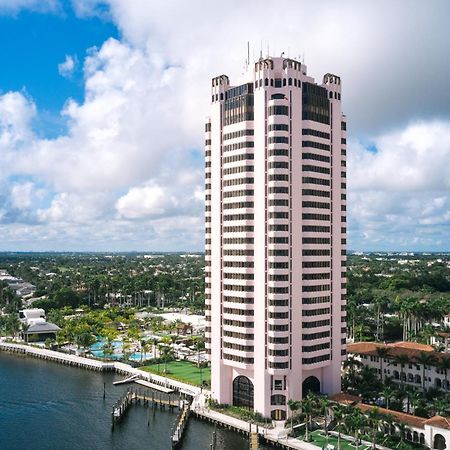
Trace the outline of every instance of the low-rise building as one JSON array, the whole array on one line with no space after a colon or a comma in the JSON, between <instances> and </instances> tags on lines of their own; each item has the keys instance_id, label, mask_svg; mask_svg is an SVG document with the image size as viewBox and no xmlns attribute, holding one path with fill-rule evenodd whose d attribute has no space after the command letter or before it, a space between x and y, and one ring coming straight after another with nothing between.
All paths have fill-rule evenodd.
<instances>
[{"instance_id":1,"label":"low-rise building","mask_svg":"<svg viewBox=\"0 0 450 450\"><path fill-rule=\"evenodd\" d=\"M423 444L429 448L442 450L450 447L450 419L438 415L428 419L389 409L375 407L379 414L392 418L394 423L388 424L388 420L384 426L384 432L387 434L400 434L401 430L399 429L398 424L402 424L406 426L404 437L406 441ZM362 403L358 397L341 393L329 398L334 402L349 406L356 407L365 414L374 408L374 406Z\"/></svg>"},{"instance_id":2,"label":"low-rise building","mask_svg":"<svg viewBox=\"0 0 450 450\"><path fill-rule=\"evenodd\" d=\"M60 328L55 324L47 322L44 309L27 309L19 311L19 318L23 325L22 330L22 335L25 341L44 341L47 339L56 339L56 335Z\"/></svg>"},{"instance_id":3,"label":"low-rise building","mask_svg":"<svg viewBox=\"0 0 450 450\"><path fill-rule=\"evenodd\" d=\"M401 342L386 344L371 342L356 342L358 343L348 344L347 349L348 354L353 354L366 366L370 367L377 373L379 378L391 377L393 381L401 384L413 386L418 389L428 389L431 387L446 391L450 391L450 355L446 353L436 351L432 346L413 342Z\"/></svg>"}]
</instances>

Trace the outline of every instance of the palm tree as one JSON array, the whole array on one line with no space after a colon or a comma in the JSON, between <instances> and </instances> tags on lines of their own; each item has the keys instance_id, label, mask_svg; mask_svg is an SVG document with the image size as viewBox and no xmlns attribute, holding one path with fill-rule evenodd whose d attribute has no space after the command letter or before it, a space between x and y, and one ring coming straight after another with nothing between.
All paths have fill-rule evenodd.
<instances>
[{"instance_id":1,"label":"palm tree","mask_svg":"<svg viewBox=\"0 0 450 450\"><path fill-rule=\"evenodd\" d=\"M382 422L382 417L379 411L378 407L373 407L368 413L367 418L368 416L368 421L372 428L372 448L375 449L376 447L376 437L379 427Z\"/></svg>"},{"instance_id":2,"label":"palm tree","mask_svg":"<svg viewBox=\"0 0 450 450\"><path fill-rule=\"evenodd\" d=\"M167 365L168 359L173 357L173 350L169 345L165 344L166 345L160 345L159 350L160 348L160 354L161 354L164 361L164 374L167 374Z\"/></svg>"},{"instance_id":3,"label":"palm tree","mask_svg":"<svg viewBox=\"0 0 450 450\"><path fill-rule=\"evenodd\" d=\"M400 371L400 383L402 388L403 388L404 380L404 369L406 365L410 363L410 359L408 355L404 354L399 354L394 357L394 361L395 363L400 365L401 370Z\"/></svg>"},{"instance_id":4,"label":"palm tree","mask_svg":"<svg viewBox=\"0 0 450 450\"><path fill-rule=\"evenodd\" d=\"M351 355L344 361L343 366L344 370L346 370L348 374L348 378L351 386L354 387L357 381L357 371L363 367L363 366L362 362L353 355Z\"/></svg>"},{"instance_id":5,"label":"palm tree","mask_svg":"<svg viewBox=\"0 0 450 450\"><path fill-rule=\"evenodd\" d=\"M364 415L360 410L356 408L347 418L348 427L353 431L355 440L355 444L356 450L359 450L360 438L360 434L362 430L366 424L366 419Z\"/></svg>"},{"instance_id":6,"label":"palm tree","mask_svg":"<svg viewBox=\"0 0 450 450\"><path fill-rule=\"evenodd\" d=\"M323 413L324 417L324 425L325 433L328 439L328 422L327 424L328 418L328 414L330 406L330 404L329 399L325 396L320 396L318 399L318 405L321 412Z\"/></svg>"},{"instance_id":7,"label":"palm tree","mask_svg":"<svg viewBox=\"0 0 450 450\"><path fill-rule=\"evenodd\" d=\"M386 409L389 409L390 403L391 398L394 396L395 390L391 387L387 385L386 384L383 388L382 392L381 390L381 395L384 397Z\"/></svg>"},{"instance_id":8,"label":"palm tree","mask_svg":"<svg viewBox=\"0 0 450 450\"><path fill-rule=\"evenodd\" d=\"M300 407L300 402L296 400L289 399L287 403L291 413L290 415L291 425L291 432L293 435L293 420L294 412L298 410Z\"/></svg>"},{"instance_id":9,"label":"palm tree","mask_svg":"<svg viewBox=\"0 0 450 450\"><path fill-rule=\"evenodd\" d=\"M309 424L312 416L314 404L313 402L313 398L308 394L306 397L301 400L300 404L303 415L304 413L305 419L305 441L308 442L309 440Z\"/></svg>"},{"instance_id":10,"label":"palm tree","mask_svg":"<svg viewBox=\"0 0 450 450\"><path fill-rule=\"evenodd\" d=\"M25 342L28 342L28 335L27 333L30 327L31 326L27 323L23 322L21 325L21 329Z\"/></svg>"},{"instance_id":11,"label":"palm tree","mask_svg":"<svg viewBox=\"0 0 450 450\"><path fill-rule=\"evenodd\" d=\"M448 410L450 409L450 405L449 400L448 398L440 398L442 399L438 399L433 402L433 408L436 416L437 415L445 415Z\"/></svg>"},{"instance_id":12,"label":"palm tree","mask_svg":"<svg viewBox=\"0 0 450 450\"><path fill-rule=\"evenodd\" d=\"M400 442L399 444L400 448L403 444L405 439L406 434L409 429L404 423L400 422L396 422L395 424L398 429L399 429L400 437Z\"/></svg>"},{"instance_id":13,"label":"palm tree","mask_svg":"<svg viewBox=\"0 0 450 450\"><path fill-rule=\"evenodd\" d=\"M443 371L444 371L445 383L445 389L448 390L449 388L448 375L448 371L450 371L450 357L449 357L444 356L443 354L438 363L438 368Z\"/></svg>"},{"instance_id":14,"label":"palm tree","mask_svg":"<svg viewBox=\"0 0 450 450\"><path fill-rule=\"evenodd\" d=\"M345 407L339 404L335 404L333 407L333 417L336 422L336 426L338 430L337 450L340 450L341 430L342 424L343 426L346 411Z\"/></svg>"},{"instance_id":15,"label":"palm tree","mask_svg":"<svg viewBox=\"0 0 450 450\"><path fill-rule=\"evenodd\" d=\"M379 358L380 366L379 371L380 369L380 376L382 382L383 380L383 365L384 359L388 357L390 349L387 347L377 347L376 350L377 355Z\"/></svg>"},{"instance_id":16,"label":"palm tree","mask_svg":"<svg viewBox=\"0 0 450 450\"><path fill-rule=\"evenodd\" d=\"M410 413L410 410L409 405L411 405L414 414L417 407L420 403L422 399L423 395L423 394L415 390L413 390L408 393L408 403L407 412Z\"/></svg>"},{"instance_id":17,"label":"palm tree","mask_svg":"<svg viewBox=\"0 0 450 450\"><path fill-rule=\"evenodd\" d=\"M435 357L429 352L427 352L421 351L419 355L415 358L417 363L422 365L422 388L424 392L426 389L426 380L425 376L427 368L427 365L432 365L435 361Z\"/></svg>"}]
</instances>

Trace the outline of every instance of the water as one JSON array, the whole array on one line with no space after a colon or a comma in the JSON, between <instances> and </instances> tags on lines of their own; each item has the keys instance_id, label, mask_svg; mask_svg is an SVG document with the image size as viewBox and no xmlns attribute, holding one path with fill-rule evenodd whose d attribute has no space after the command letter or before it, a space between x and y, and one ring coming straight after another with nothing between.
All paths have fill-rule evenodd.
<instances>
[{"instance_id":1,"label":"water","mask_svg":"<svg viewBox=\"0 0 450 450\"><path fill-rule=\"evenodd\" d=\"M113 354L107 355L107 359L122 360L123 358L123 342L115 339L112 343ZM98 358L105 358L104 347L107 342L106 340L98 340L96 343L90 346L91 354ZM142 356L140 352L133 352L129 357L130 360L137 361L145 360L153 358L152 353L147 352L142 354Z\"/></svg>"},{"instance_id":2,"label":"water","mask_svg":"<svg viewBox=\"0 0 450 450\"><path fill-rule=\"evenodd\" d=\"M122 422L111 432L111 414L112 406L127 386L112 386L112 383L121 377L111 374L103 374L64 366L54 363L0 352L0 450L101 450L105 449L150 450L170 450L170 432L177 414L162 410L153 411L138 405L130 407ZM184 450L209 450L214 426L192 418L189 423L182 448ZM244 436L217 427L217 450L248 450L248 441ZM106 383L107 399L103 400L103 382ZM146 426L150 410L150 427Z\"/></svg>"}]
</instances>

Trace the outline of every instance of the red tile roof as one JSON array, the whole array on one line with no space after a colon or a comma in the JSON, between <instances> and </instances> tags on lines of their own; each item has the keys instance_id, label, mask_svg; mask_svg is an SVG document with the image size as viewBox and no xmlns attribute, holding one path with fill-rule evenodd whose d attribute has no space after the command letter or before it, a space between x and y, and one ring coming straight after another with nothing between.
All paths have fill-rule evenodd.
<instances>
[{"instance_id":1,"label":"red tile roof","mask_svg":"<svg viewBox=\"0 0 450 450\"><path fill-rule=\"evenodd\" d=\"M368 412L374 408L378 408L377 409L380 414L392 416L397 421L405 424L411 426L418 428L424 428L424 425L427 420L426 418L415 416L405 413L393 410L377 407L370 405L360 403L355 406L363 412Z\"/></svg>"},{"instance_id":2,"label":"red tile roof","mask_svg":"<svg viewBox=\"0 0 450 450\"><path fill-rule=\"evenodd\" d=\"M377 348L388 348L389 354L385 357L388 359L393 359L400 355L406 355L413 360L419 358L422 352L429 353L438 361L445 359L450 359L450 354L435 351L433 347L429 345L412 342L399 342L386 344L371 342L356 342L358 343L347 344L347 352L350 353L367 355L378 356Z\"/></svg>"},{"instance_id":3,"label":"red tile roof","mask_svg":"<svg viewBox=\"0 0 450 450\"><path fill-rule=\"evenodd\" d=\"M450 430L450 419L442 416L437 415L433 417L427 420L426 420L425 424L443 429L445 429Z\"/></svg>"},{"instance_id":4,"label":"red tile roof","mask_svg":"<svg viewBox=\"0 0 450 450\"><path fill-rule=\"evenodd\" d=\"M361 397L342 392L333 395L329 397L330 400L339 403L347 405L353 405L357 403L361 402Z\"/></svg>"}]
</instances>

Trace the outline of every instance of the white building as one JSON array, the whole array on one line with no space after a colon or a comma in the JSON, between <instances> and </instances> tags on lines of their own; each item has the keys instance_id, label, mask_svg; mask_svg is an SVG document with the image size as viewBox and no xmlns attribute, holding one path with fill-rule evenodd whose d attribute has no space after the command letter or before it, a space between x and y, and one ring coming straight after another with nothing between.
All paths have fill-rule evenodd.
<instances>
[{"instance_id":1,"label":"white building","mask_svg":"<svg viewBox=\"0 0 450 450\"><path fill-rule=\"evenodd\" d=\"M432 346L411 342L400 342L389 344L383 344L371 342L360 342L347 345L347 350L349 354L353 354L365 365L371 368L377 373L379 378L391 377L393 381L400 384L409 385L418 389L434 387L450 393L450 367L446 370L443 365L446 361L450 366L450 355L442 352L436 352ZM420 361L423 354L431 356L430 361L424 366ZM396 360L400 355L408 357L408 361L403 366ZM388 350L388 354L380 357L380 348Z\"/></svg>"},{"instance_id":2,"label":"white building","mask_svg":"<svg viewBox=\"0 0 450 450\"><path fill-rule=\"evenodd\" d=\"M385 415L394 420L394 424L390 425L384 424L383 426L385 434L395 434L400 435L401 431L395 423L401 423L406 426L404 438L407 441L423 445L429 448L443 450L450 447L450 419L440 416L435 416L428 419L389 409L375 407L379 414ZM374 406L362 403L359 398L345 393L341 393L330 398L332 401L346 405L356 407L366 414L373 410Z\"/></svg>"},{"instance_id":3,"label":"white building","mask_svg":"<svg viewBox=\"0 0 450 450\"><path fill-rule=\"evenodd\" d=\"M304 64L288 58L270 57L250 65L240 85L232 85L225 74L212 79L211 115L206 124L206 274L206 343L212 367L212 395L218 402L251 408L267 417L279 420L287 418L287 399L299 399L310 390L331 393L340 392L340 366L345 355L346 133L346 122L341 110L341 82L339 77L327 73L319 86L308 74Z\"/></svg>"},{"instance_id":4,"label":"white building","mask_svg":"<svg viewBox=\"0 0 450 450\"><path fill-rule=\"evenodd\" d=\"M22 334L25 340L29 341L32 335L34 341L44 341L48 338L55 339L57 332L61 330L57 325L47 322L44 309L27 309L19 311L19 318L23 325Z\"/></svg>"}]
</instances>

